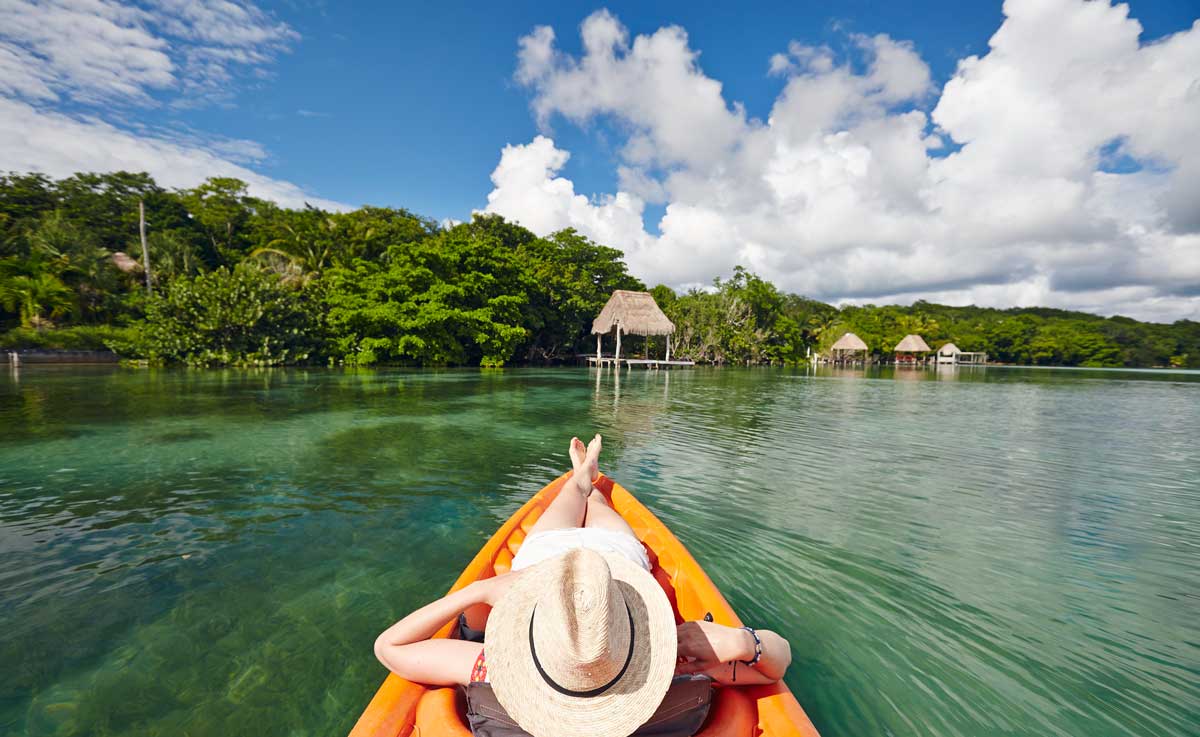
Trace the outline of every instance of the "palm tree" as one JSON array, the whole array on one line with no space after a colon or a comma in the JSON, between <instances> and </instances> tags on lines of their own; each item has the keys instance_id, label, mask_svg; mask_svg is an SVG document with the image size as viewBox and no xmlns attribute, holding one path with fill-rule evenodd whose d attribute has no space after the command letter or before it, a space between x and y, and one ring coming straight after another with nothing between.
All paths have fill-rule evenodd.
<instances>
[{"instance_id":1,"label":"palm tree","mask_svg":"<svg viewBox=\"0 0 1200 737\"><path fill-rule=\"evenodd\" d=\"M282 283L292 286L301 286L310 282L315 276L314 272L306 271L303 265L304 261L301 257L273 248L260 248L255 250L248 255L245 262L251 263L268 272L278 275Z\"/></svg>"},{"instance_id":2,"label":"palm tree","mask_svg":"<svg viewBox=\"0 0 1200 737\"><path fill-rule=\"evenodd\" d=\"M157 231L149 235L149 248L154 263L155 279L156 283L160 276L168 280L176 276L192 276L200 269L196 252L192 245L174 231Z\"/></svg>"},{"instance_id":3,"label":"palm tree","mask_svg":"<svg viewBox=\"0 0 1200 737\"><path fill-rule=\"evenodd\" d=\"M805 344L811 347L815 353L819 351L825 339L839 322L838 314L834 313L827 313L815 312L807 316L802 328Z\"/></svg>"},{"instance_id":4,"label":"palm tree","mask_svg":"<svg viewBox=\"0 0 1200 737\"><path fill-rule=\"evenodd\" d=\"M287 235L272 240L264 247L256 249L248 255L252 259L259 259L261 255L269 257L265 261L268 267L276 266L284 261L290 262L293 268L305 273L320 273L325 269L337 244L338 222L333 218L311 207L305 211L305 217L298 228L289 223L282 224Z\"/></svg>"},{"instance_id":5,"label":"palm tree","mask_svg":"<svg viewBox=\"0 0 1200 737\"><path fill-rule=\"evenodd\" d=\"M74 292L54 275L46 271L34 273L19 273L0 277L0 302L7 310L19 312L21 326L27 328L43 327L47 321L45 317L53 318L68 314L74 306Z\"/></svg>"}]
</instances>

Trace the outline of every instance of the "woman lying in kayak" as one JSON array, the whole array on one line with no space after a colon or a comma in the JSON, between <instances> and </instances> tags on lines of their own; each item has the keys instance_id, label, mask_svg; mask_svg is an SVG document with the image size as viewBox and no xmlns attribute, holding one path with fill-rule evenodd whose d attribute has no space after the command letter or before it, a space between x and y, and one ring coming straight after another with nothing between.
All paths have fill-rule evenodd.
<instances>
[{"instance_id":1,"label":"woman lying in kayak","mask_svg":"<svg viewBox=\"0 0 1200 737\"><path fill-rule=\"evenodd\" d=\"M410 681L438 686L489 683L502 707L527 731L535 735L628 735L668 703L681 679L672 676L701 674L726 685L769 684L781 679L791 660L789 643L772 631L723 626L706 620L675 625L671 604L652 575L646 551L630 527L592 484L598 478L599 434L586 447L575 437L568 448L574 472L531 530L512 561L511 572L476 581L409 614L382 633L375 642L375 654L390 671ZM444 624L478 603L493 607L486 624L486 646L463 639L430 639Z\"/></svg>"}]
</instances>

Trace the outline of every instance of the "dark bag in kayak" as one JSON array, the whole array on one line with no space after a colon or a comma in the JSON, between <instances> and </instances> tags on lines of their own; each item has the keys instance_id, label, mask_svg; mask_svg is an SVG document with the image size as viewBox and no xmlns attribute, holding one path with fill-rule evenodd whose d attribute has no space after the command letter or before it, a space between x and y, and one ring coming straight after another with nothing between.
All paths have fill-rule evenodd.
<instances>
[{"instance_id":1,"label":"dark bag in kayak","mask_svg":"<svg viewBox=\"0 0 1200 737\"><path fill-rule=\"evenodd\" d=\"M666 695L655 713L633 733L633 737L690 737L700 730L709 712L713 690L711 677L700 675L675 676ZM477 681L465 687L467 704L467 717L474 737L530 737L505 711L496 698L490 684Z\"/></svg>"}]
</instances>

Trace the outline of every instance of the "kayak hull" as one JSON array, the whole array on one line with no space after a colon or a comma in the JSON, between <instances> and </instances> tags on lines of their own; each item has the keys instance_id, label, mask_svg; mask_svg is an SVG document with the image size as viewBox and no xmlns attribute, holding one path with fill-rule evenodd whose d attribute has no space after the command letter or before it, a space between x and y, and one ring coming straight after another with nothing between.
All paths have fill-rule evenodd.
<instances>
[{"instance_id":1,"label":"kayak hull","mask_svg":"<svg viewBox=\"0 0 1200 737\"><path fill-rule=\"evenodd\" d=\"M647 549L654 575L670 599L678 622L700 620L710 613L714 622L737 627L743 623L682 543L633 494L603 475L596 484L619 514L628 522ZM350 737L470 737L458 688L430 688L389 674L350 733ZM698 737L819 737L817 731L787 686L781 682L764 686L718 688L707 720ZM570 476L565 474L544 487L507 520L481 549L450 589L457 590L476 580L507 572L518 549L537 520ZM488 607L481 605L466 613L471 626L480 626L486 620ZM450 637L455 626L452 621L436 633L435 637Z\"/></svg>"}]
</instances>

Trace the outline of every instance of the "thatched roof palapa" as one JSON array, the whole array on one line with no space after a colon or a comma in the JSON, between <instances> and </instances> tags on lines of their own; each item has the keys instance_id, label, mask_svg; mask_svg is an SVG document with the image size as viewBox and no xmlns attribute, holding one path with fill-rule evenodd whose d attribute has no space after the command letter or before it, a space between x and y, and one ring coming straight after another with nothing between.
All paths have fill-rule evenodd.
<instances>
[{"instance_id":1,"label":"thatched roof palapa","mask_svg":"<svg viewBox=\"0 0 1200 737\"><path fill-rule=\"evenodd\" d=\"M867 351L868 347L863 340L853 333L845 333L831 348L831 350Z\"/></svg>"},{"instance_id":2,"label":"thatched roof palapa","mask_svg":"<svg viewBox=\"0 0 1200 737\"><path fill-rule=\"evenodd\" d=\"M667 335L675 332L675 326L661 310L650 293L646 292L623 290L615 290L593 324L591 333L606 334L619 324L621 333L639 335Z\"/></svg>"},{"instance_id":3,"label":"thatched roof palapa","mask_svg":"<svg viewBox=\"0 0 1200 737\"><path fill-rule=\"evenodd\" d=\"M125 273L131 273L137 271L141 271L142 268L140 264L125 253L120 251L116 251L110 257L113 264L120 270Z\"/></svg>"},{"instance_id":4,"label":"thatched roof palapa","mask_svg":"<svg viewBox=\"0 0 1200 737\"><path fill-rule=\"evenodd\" d=\"M938 351L939 354L948 356L963 353L953 342L943 345Z\"/></svg>"},{"instance_id":5,"label":"thatched roof palapa","mask_svg":"<svg viewBox=\"0 0 1200 737\"><path fill-rule=\"evenodd\" d=\"M927 344L919 335L909 334L895 347L894 352L928 352L932 350Z\"/></svg>"}]
</instances>

